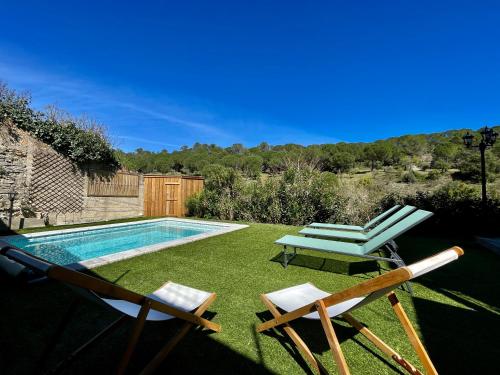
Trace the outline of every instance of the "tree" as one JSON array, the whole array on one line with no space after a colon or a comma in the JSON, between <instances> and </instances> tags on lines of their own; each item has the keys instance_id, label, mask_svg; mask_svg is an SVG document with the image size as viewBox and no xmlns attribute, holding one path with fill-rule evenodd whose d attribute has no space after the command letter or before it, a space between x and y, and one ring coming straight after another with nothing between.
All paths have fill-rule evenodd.
<instances>
[{"instance_id":1,"label":"tree","mask_svg":"<svg viewBox=\"0 0 500 375\"><path fill-rule=\"evenodd\" d=\"M377 163L386 164L391 159L392 155L392 148L390 144L386 142L375 142L377 143L370 144L366 146L364 152L364 159L370 162L371 170L373 171Z\"/></svg>"},{"instance_id":2,"label":"tree","mask_svg":"<svg viewBox=\"0 0 500 375\"><path fill-rule=\"evenodd\" d=\"M241 167L243 158L238 155L234 154L231 154L224 156L220 161L221 164L227 167L228 167L241 170Z\"/></svg>"},{"instance_id":3,"label":"tree","mask_svg":"<svg viewBox=\"0 0 500 375\"><path fill-rule=\"evenodd\" d=\"M457 154L459 146L451 143L438 143L434 148L432 155L432 161L431 166L436 169L438 169L444 172L450 168Z\"/></svg>"},{"instance_id":4,"label":"tree","mask_svg":"<svg viewBox=\"0 0 500 375\"><path fill-rule=\"evenodd\" d=\"M326 161L326 170L335 172L336 173L342 173L347 172L353 168L355 164L355 157L351 153L343 151L333 152Z\"/></svg>"},{"instance_id":5,"label":"tree","mask_svg":"<svg viewBox=\"0 0 500 375\"><path fill-rule=\"evenodd\" d=\"M217 191L228 190L233 190L235 186L239 181L240 177L238 173L234 169L225 167L221 165L215 164L206 166L203 170L202 173L205 178L205 187L209 190Z\"/></svg>"},{"instance_id":6,"label":"tree","mask_svg":"<svg viewBox=\"0 0 500 375\"><path fill-rule=\"evenodd\" d=\"M263 152L267 152L271 150L271 146L266 142L261 142L258 146L259 151Z\"/></svg>"},{"instance_id":7,"label":"tree","mask_svg":"<svg viewBox=\"0 0 500 375\"><path fill-rule=\"evenodd\" d=\"M457 174L459 178L473 182L481 182L481 176L480 153L476 150L464 150L458 155L457 168L461 171ZM498 160L492 152L489 149L486 153L486 177L489 182L493 182L495 180L498 166Z\"/></svg>"},{"instance_id":8,"label":"tree","mask_svg":"<svg viewBox=\"0 0 500 375\"><path fill-rule=\"evenodd\" d=\"M259 176L262 171L263 159L262 157L255 155L251 155L243 159L241 167L242 171L245 175L246 176L250 178L255 178Z\"/></svg>"},{"instance_id":9,"label":"tree","mask_svg":"<svg viewBox=\"0 0 500 375\"><path fill-rule=\"evenodd\" d=\"M238 143L234 143L229 149L230 152L234 154L242 155L246 150L246 148L242 145L244 144Z\"/></svg>"}]
</instances>

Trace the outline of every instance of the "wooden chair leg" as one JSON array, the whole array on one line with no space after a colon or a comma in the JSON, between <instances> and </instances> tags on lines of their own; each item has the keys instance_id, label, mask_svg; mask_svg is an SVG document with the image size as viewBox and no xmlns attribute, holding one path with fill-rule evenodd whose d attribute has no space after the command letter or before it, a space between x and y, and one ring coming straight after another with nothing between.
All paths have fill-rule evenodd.
<instances>
[{"instance_id":1,"label":"wooden chair leg","mask_svg":"<svg viewBox=\"0 0 500 375\"><path fill-rule=\"evenodd\" d=\"M348 323L356 329L378 348L386 355L400 365L412 375L421 375L421 372L414 366L409 362L403 358L393 349L389 346L382 340L378 337L365 326L351 315L345 312L342 316Z\"/></svg>"},{"instance_id":2,"label":"wooden chair leg","mask_svg":"<svg viewBox=\"0 0 500 375\"><path fill-rule=\"evenodd\" d=\"M144 326L148 314L151 308L151 303L147 300L141 307L134 326L126 349L118 367L116 373L120 375L125 373L127 367L129 362L137 343Z\"/></svg>"},{"instance_id":3,"label":"wooden chair leg","mask_svg":"<svg viewBox=\"0 0 500 375\"><path fill-rule=\"evenodd\" d=\"M189 322L185 322L182 326L178 333L170 340L167 343L147 365L141 372L140 375L148 375L153 373L164 360L167 356L184 337L194 325ZM216 294L212 293L210 297L206 298L208 299L196 309L193 314L197 316L202 316L205 311L206 311L216 298Z\"/></svg>"},{"instance_id":4,"label":"wooden chair leg","mask_svg":"<svg viewBox=\"0 0 500 375\"><path fill-rule=\"evenodd\" d=\"M328 372L322 364L318 361L305 343L293 328L287 323L283 327L285 332L294 343L297 347L306 361L320 374L328 374ZM261 295L261 299L266 306L274 317L274 318L278 318L281 314L271 301L264 295Z\"/></svg>"},{"instance_id":5,"label":"wooden chair leg","mask_svg":"<svg viewBox=\"0 0 500 375\"><path fill-rule=\"evenodd\" d=\"M433 375L437 375L437 371L434 366L429 356L410 321L407 315L394 292L388 293L388 298L396 315L400 321L408 337L410 342L414 348L427 373Z\"/></svg>"},{"instance_id":6,"label":"wooden chair leg","mask_svg":"<svg viewBox=\"0 0 500 375\"><path fill-rule=\"evenodd\" d=\"M327 310L323 300L318 300L315 304L320 317L321 322L329 344L331 350L335 361L339 369L340 375L349 375L350 373L349 369L346 362L345 358L341 349L340 344L336 335L331 321Z\"/></svg>"}]
</instances>

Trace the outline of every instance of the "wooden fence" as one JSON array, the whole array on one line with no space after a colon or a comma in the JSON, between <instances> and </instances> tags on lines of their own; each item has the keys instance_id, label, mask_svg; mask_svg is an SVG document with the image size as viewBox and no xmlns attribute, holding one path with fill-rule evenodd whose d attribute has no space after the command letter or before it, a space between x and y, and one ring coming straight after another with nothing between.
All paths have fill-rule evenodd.
<instances>
[{"instance_id":1,"label":"wooden fence","mask_svg":"<svg viewBox=\"0 0 500 375\"><path fill-rule=\"evenodd\" d=\"M104 197L139 197L139 175L137 174L126 172L118 172L112 175L100 175L97 173L93 173L91 177L89 177L88 183L87 196Z\"/></svg>"},{"instance_id":2,"label":"wooden fence","mask_svg":"<svg viewBox=\"0 0 500 375\"><path fill-rule=\"evenodd\" d=\"M144 176L144 216L154 217L155 216L169 216L182 217L186 215L185 203L189 197L203 189L204 181L202 177L196 176L173 176L151 175Z\"/></svg>"}]
</instances>

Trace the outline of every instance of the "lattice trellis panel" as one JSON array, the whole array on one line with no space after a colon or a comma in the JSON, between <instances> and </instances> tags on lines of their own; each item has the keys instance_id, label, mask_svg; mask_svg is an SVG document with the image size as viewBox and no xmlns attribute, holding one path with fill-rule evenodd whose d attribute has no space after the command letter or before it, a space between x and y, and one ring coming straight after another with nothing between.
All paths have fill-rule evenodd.
<instances>
[{"instance_id":1,"label":"lattice trellis panel","mask_svg":"<svg viewBox=\"0 0 500 375\"><path fill-rule=\"evenodd\" d=\"M82 211L84 190L84 179L80 170L68 160L58 154L42 153L36 153L34 157L31 183L30 190L30 199L35 211L66 213L71 212L77 212Z\"/></svg>"}]
</instances>

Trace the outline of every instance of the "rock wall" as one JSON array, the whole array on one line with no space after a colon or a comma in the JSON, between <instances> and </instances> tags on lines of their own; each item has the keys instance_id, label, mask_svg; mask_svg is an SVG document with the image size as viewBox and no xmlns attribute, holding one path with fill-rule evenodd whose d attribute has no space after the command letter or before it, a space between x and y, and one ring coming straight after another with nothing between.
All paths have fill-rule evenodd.
<instances>
[{"instance_id":1,"label":"rock wall","mask_svg":"<svg viewBox=\"0 0 500 375\"><path fill-rule=\"evenodd\" d=\"M21 208L28 204L29 198L29 187L32 165L32 160L33 150L37 145L33 142L31 137L24 132L10 126L0 124L0 220L7 222L10 209L10 202L8 196L9 192L16 192L13 207L14 216L20 216ZM40 148L44 147L40 144Z\"/></svg>"},{"instance_id":2,"label":"rock wall","mask_svg":"<svg viewBox=\"0 0 500 375\"><path fill-rule=\"evenodd\" d=\"M143 177L139 177L139 197L94 197L87 196L88 174L85 169L80 168L67 159L56 152L52 148L23 131L7 124L0 124L0 222L7 223L11 215L10 204L8 196L9 191L15 191L16 195L13 203L12 216L14 223L18 223L20 217L36 216L44 218L46 222L55 225L90 222L143 216Z\"/></svg>"}]
</instances>

